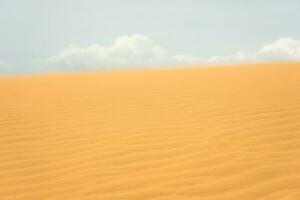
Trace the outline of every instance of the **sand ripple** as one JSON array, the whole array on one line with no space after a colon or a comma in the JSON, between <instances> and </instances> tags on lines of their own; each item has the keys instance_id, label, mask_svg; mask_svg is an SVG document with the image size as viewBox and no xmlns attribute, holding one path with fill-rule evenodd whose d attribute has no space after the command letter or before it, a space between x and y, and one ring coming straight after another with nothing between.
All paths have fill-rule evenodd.
<instances>
[{"instance_id":1,"label":"sand ripple","mask_svg":"<svg viewBox=\"0 0 300 200\"><path fill-rule=\"evenodd\" d=\"M300 200L300 64L285 64L281 65L249 66L224 68L161 70L139 72L84 73L78 74L0 78L0 199L109 199L135 199L172 200L178 199L225 200L241 199L280 200Z\"/></svg>"}]
</instances>

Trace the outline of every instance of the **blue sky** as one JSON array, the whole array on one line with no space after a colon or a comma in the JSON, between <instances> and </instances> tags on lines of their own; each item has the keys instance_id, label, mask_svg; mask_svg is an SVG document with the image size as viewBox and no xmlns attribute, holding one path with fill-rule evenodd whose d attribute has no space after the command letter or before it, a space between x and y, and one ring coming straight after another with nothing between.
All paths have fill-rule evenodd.
<instances>
[{"instance_id":1,"label":"blue sky","mask_svg":"<svg viewBox=\"0 0 300 200\"><path fill-rule=\"evenodd\" d=\"M255 61L268 61L295 60L300 59L300 25L300 0L253 0L249 1L239 0L152 0L143 1L139 0L109 0L105 1L99 0L0 0L0 74L11 74L59 71L94 70L104 70L134 67L181 65L190 65L212 63L227 63ZM267 53L262 49L269 45Z\"/></svg>"}]
</instances>

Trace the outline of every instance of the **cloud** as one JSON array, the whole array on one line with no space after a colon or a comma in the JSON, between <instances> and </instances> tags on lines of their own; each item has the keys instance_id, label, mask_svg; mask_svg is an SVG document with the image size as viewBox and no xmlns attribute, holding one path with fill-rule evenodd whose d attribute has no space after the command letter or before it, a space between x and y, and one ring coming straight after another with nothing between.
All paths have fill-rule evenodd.
<instances>
[{"instance_id":1,"label":"cloud","mask_svg":"<svg viewBox=\"0 0 300 200\"><path fill-rule=\"evenodd\" d=\"M288 61L299 60L300 58L300 41L296 40L292 38L282 38L270 44L264 46L259 53L258 56L261 60L266 61Z\"/></svg>"},{"instance_id":2,"label":"cloud","mask_svg":"<svg viewBox=\"0 0 300 200\"><path fill-rule=\"evenodd\" d=\"M178 66L194 65L217 64L229 64L259 62L275 62L300 60L300 41L290 38L282 38L272 43L265 45L258 51L253 53L239 52L232 55L214 56L207 58L195 57L182 54L172 55L164 48L156 44L149 38L140 34L136 34L129 36L124 36L120 37L110 46L103 46L96 44L86 47L80 47L72 45L62 50L56 54L42 61L47 70L67 71L80 70L103 70L145 67Z\"/></svg>"},{"instance_id":3,"label":"cloud","mask_svg":"<svg viewBox=\"0 0 300 200\"><path fill-rule=\"evenodd\" d=\"M91 70L96 69L116 69L134 67L147 67L167 64L167 60L168 56L166 50L161 47L157 45L149 38L143 35L137 34L130 36L124 36L120 37L110 46L103 46L96 44L94 44L85 48L72 45L62 50L56 54L50 57L43 61L47 66L53 67L58 69L62 67L64 70L85 69Z\"/></svg>"},{"instance_id":4,"label":"cloud","mask_svg":"<svg viewBox=\"0 0 300 200\"><path fill-rule=\"evenodd\" d=\"M214 56L208 59L208 63L220 64L251 63L264 63L281 62L296 61L300 61L300 41L296 40L292 38L281 38L269 44L265 45L258 51L253 53L239 52L235 54L227 56Z\"/></svg>"},{"instance_id":5,"label":"cloud","mask_svg":"<svg viewBox=\"0 0 300 200\"><path fill-rule=\"evenodd\" d=\"M77 71L100 70L131 69L161 67L214 65L252 63L282 62L293 61L300 61L300 41L292 38L281 38L271 43L265 45L256 52L245 52L241 51L231 55L213 56L205 58L183 54L172 54L146 36L139 34L135 34L130 36L120 36L113 44L106 46L95 44L85 47L80 47L75 45L71 45L65 48L51 56L43 59L39 59L30 63L16 64L8 62L0 61L0 74L11 74L34 73L56 72Z\"/></svg>"}]
</instances>

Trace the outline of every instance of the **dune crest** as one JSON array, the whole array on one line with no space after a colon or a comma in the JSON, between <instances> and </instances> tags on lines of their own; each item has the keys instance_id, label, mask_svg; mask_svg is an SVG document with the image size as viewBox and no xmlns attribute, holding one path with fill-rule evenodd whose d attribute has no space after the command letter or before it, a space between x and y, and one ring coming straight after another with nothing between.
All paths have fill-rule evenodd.
<instances>
[{"instance_id":1,"label":"dune crest","mask_svg":"<svg viewBox=\"0 0 300 200\"><path fill-rule=\"evenodd\" d=\"M225 200L241 199L282 200L300 200L300 64L269 65L245 66L240 67L158 70L138 72L120 72L75 74L0 78L0 199L119 199L137 199L174 200L178 199Z\"/></svg>"}]
</instances>

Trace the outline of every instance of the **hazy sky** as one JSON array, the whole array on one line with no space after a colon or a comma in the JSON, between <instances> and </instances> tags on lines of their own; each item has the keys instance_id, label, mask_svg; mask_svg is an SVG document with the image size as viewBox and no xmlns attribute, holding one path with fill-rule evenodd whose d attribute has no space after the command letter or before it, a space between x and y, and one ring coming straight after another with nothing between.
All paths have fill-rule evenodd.
<instances>
[{"instance_id":1,"label":"hazy sky","mask_svg":"<svg viewBox=\"0 0 300 200\"><path fill-rule=\"evenodd\" d=\"M281 38L293 38L293 46L300 38L300 0L254 0L248 1L240 0L136 0L15 0L0 0L0 74L6 73L10 68L14 68L14 72L24 71L24 65L36 65L37 60L41 63L43 59L55 56L65 49L67 53L72 51L72 63L74 63L74 54L82 59L82 54L90 56L99 55L99 48L105 47L110 48L120 36L131 36L135 34L142 36L132 40L140 45L140 40L144 44L147 39L151 39L153 47L159 46L173 55L185 55L189 57L205 58L215 56L226 56L240 51L247 52L254 52L271 43ZM98 48L92 52L85 49L98 44ZM103 63L93 60L92 65L103 65ZM75 50L66 49L71 45L76 46ZM84 57L85 63L92 63ZM127 58L122 54L122 59ZM78 56L78 50L82 53ZM128 48L129 43L125 42ZM78 64L83 65L82 61Z\"/></svg>"}]
</instances>

